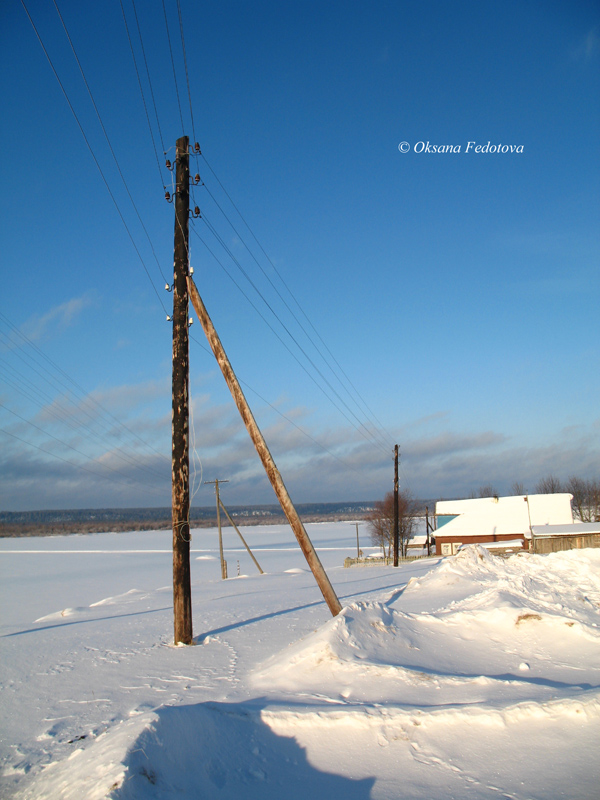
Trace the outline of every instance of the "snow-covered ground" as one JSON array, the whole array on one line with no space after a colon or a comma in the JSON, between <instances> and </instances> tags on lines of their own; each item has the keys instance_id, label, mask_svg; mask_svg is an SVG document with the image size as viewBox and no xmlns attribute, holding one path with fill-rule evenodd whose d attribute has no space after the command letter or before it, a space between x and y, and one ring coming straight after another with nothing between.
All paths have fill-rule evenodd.
<instances>
[{"instance_id":1,"label":"snow-covered ground","mask_svg":"<svg viewBox=\"0 0 600 800\"><path fill-rule=\"evenodd\" d=\"M280 526L241 529L266 573L260 576L232 530L225 537L230 579L221 582L216 531L194 530L192 545L193 613L197 647L172 647L170 532L159 532L0 540L2 618L0 632L2 797L88 800L170 798L292 799L373 798L591 800L600 794L600 549L500 559L476 545L449 559L428 558L397 568L376 565L343 569L343 559L356 553L356 528L349 522L306 526L345 610L332 619L289 528Z\"/></svg>"}]
</instances>

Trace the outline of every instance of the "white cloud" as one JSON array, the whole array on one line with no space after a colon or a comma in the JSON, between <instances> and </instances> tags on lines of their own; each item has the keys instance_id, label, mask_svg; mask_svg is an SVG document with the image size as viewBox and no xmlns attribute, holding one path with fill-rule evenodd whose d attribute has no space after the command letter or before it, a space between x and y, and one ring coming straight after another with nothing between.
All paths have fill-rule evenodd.
<instances>
[{"instance_id":1,"label":"white cloud","mask_svg":"<svg viewBox=\"0 0 600 800\"><path fill-rule=\"evenodd\" d=\"M48 338L54 333L59 332L70 326L77 316L92 303L91 295L87 293L80 297L69 300L51 309L42 315L32 315L21 327L22 333L33 342Z\"/></svg>"},{"instance_id":2,"label":"white cloud","mask_svg":"<svg viewBox=\"0 0 600 800\"><path fill-rule=\"evenodd\" d=\"M167 381L113 387L91 395L152 446L150 450L113 421L107 428L97 428L88 418L88 424L101 435L86 439L86 428L60 431L47 412L40 425L89 454L88 461L37 436L35 442L91 469L105 472L110 480L99 480L93 475L14 442L0 450L0 504L13 510L47 507L101 507L170 505L170 407ZM401 483L421 498L464 496L490 482L500 493L509 492L514 481L522 481L529 492L544 475L596 477L600 460L600 420L547 433L546 444L510 439L498 430L469 431L451 430L446 415L432 414L428 420L436 425L444 419L446 431L419 434L413 425L410 438L399 436L401 448ZM258 406L254 409L278 467L295 503L378 499L391 489L393 480L392 443L387 454L366 441L351 427L318 428L311 413L303 408L292 409L288 414L308 435L275 414L272 408ZM216 405L208 393L193 398L193 427L195 434L197 480L228 479L226 493L229 504L276 502L260 461L232 401ZM52 410L63 409L72 421L85 419L84 406L93 416L100 413L87 396L76 405L57 398ZM203 485L194 502L198 505L212 505L212 489ZM19 429L19 435L32 440L32 435ZM106 467L119 470L110 474Z\"/></svg>"},{"instance_id":3,"label":"white cloud","mask_svg":"<svg viewBox=\"0 0 600 800\"><path fill-rule=\"evenodd\" d=\"M600 36L598 26L594 26L585 36L574 50L574 56L575 60L580 61L587 64L592 62L595 57L600 53Z\"/></svg>"}]
</instances>

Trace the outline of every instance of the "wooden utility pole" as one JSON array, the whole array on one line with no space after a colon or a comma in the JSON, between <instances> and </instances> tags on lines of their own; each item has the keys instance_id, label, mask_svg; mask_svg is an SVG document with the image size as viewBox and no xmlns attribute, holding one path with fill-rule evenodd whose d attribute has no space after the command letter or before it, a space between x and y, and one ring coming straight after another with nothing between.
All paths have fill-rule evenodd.
<instances>
[{"instance_id":1,"label":"wooden utility pole","mask_svg":"<svg viewBox=\"0 0 600 800\"><path fill-rule=\"evenodd\" d=\"M221 499L220 502L221 507L230 523L237 533L258 570L260 574L264 574L264 572L238 528L228 512ZM238 562L238 575L239 573L239 560Z\"/></svg>"},{"instance_id":2,"label":"wooden utility pole","mask_svg":"<svg viewBox=\"0 0 600 800\"><path fill-rule=\"evenodd\" d=\"M393 543L394 560L393 564L396 568L399 564L399 519L398 494L399 490L398 469L398 444L395 445L394 470L394 520Z\"/></svg>"},{"instance_id":3,"label":"wooden utility pole","mask_svg":"<svg viewBox=\"0 0 600 800\"><path fill-rule=\"evenodd\" d=\"M172 501L174 643L191 644L193 639L192 628L190 561L189 494L189 351L188 328L188 289L187 282L189 270L188 230L189 212L189 139L185 136L176 141L176 186L174 198L175 212L174 252L173 315L172 402Z\"/></svg>"},{"instance_id":4,"label":"wooden utility pole","mask_svg":"<svg viewBox=\"0 0 600 800\"><path fill-rule=\"evenodd\" d=\"M279 501L328 606L334 617L342 610L341 605L289 495L264 438L256 422L220 340L193 280L189 276L188 286L191 299L204 331L242 418L252 440Z\"/></svg>"},{"instance_id":5,"label":"wooden utility pole","mask_svg":"<svg viewBox=\"0 0 600 800\"><path fill-rule=\"evenodd\" d=\"M224 556L223 547L222 532L220 512L221 504L219 490L219 483L228 482L227 479L226 481L215 479L215 481L205 481L205 484L215 484L216 498L217 524L218 530L219 544L221 571L221 577L223 580L227 579L227 565Z\"/></svg>"},{"instance_id":6,"label":"wooden utility pole","mask_svg":"<svg viewBox=\"0 0 600 800\"><path fill-rule=\"evenodd\" d=\"M427 555L430 556L430 526L428 510L428 505L425 509L426 513L426 541Z\"/></svg>"}]
</instances>

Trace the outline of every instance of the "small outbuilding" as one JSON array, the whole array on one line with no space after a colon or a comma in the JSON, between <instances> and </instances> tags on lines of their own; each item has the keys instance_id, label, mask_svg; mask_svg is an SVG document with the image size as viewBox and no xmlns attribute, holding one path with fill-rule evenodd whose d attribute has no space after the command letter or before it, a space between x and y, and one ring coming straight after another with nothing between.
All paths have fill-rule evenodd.
<instances>
[{"instance_id":1,"label":"small outbuilding","mask_svg":"<svg viewBox=\"0 0 600 800\"><path fill-rule=\"evenodd\" d=\"M600 522L588 523L575 522L571 525L555 525L533 526L531 534L531 551L539 554L592 547L596 548L600 547Z\"/></svg>"},{"instance_id":2,"label":"small outbuilding","mask_svg":"<svg viewBox=\"0 0 600 800\"><path fill-rule=\"evenodd\" d=\"M568 526L574 524L571 505L572 495L568 493L558 493L467 499L463 500L441 501L436 502L437 529L435 533L436 555L455 555L463 544L482 544L510 542L511 549L528 549L534 527L537 531L553 525Z\"/></svg>"}]
</instances>

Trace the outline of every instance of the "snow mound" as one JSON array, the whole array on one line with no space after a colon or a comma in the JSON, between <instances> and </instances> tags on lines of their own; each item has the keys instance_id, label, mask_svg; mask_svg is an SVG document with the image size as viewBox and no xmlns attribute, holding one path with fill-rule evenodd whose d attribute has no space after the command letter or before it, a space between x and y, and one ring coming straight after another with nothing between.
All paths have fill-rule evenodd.
<instances>
[{"instance_id":1,"label":"snow mound","mask_svg":"<svg viewBox=\"0 0 600 800\"><path fill-rule=\"evenodd\" d=\"M66 618L75 616L79 614L84 613L88 610L86 607L78 607L76 608L67 608L45 615L34 620L35 623L44 622L57 621Z\"/></svg>"},{"instance_id":2,"label":"snow mound","mask_svg":"<svg viewBox=\"0 0 600 800\"><path fill-rule=\"evenodd\" d=\"M485 548L475 545L462 550L456 557L445 561L418 581L410 581L404 594L404 603L414 593L445 599L446 594L453 595L446 604L435 607L435 613L456 613L460 611L500 608L505 609L513 608L521 616L527 609L531 614L546 615L568 622L577 622L585 626L594 637L598 634L600 603L600 550L586 550L584 556L577 557L576 551L557 553L546 556L519 554L506 559L491 555Z\"/></svg>"},{"instance_id":3,"label":"snow mound","mask_svg":"<svg viewBox=\"0 0 600 800\"><path fill-rule=\"evenodd\" d=\"M383 602L353 603L317 631L265 662L253 675L255 689L277 691L282 698L297 695L317 699L327 697L329 702L421 704L431 707L480 703L500 708L527 701L544 702L552 698L578 695L597 688L600 675L593 665L600 641L600 573L590 569L590 563L600 562L595 553L587 559L555 558L515 556L507 560L492 556L483 548L474 546L436 567L422 578L410 581L403 592L395 591ZM449 601L430 610L404 611L408 607L419 609L441 597Z\"/></svg>"}]
</instances>

